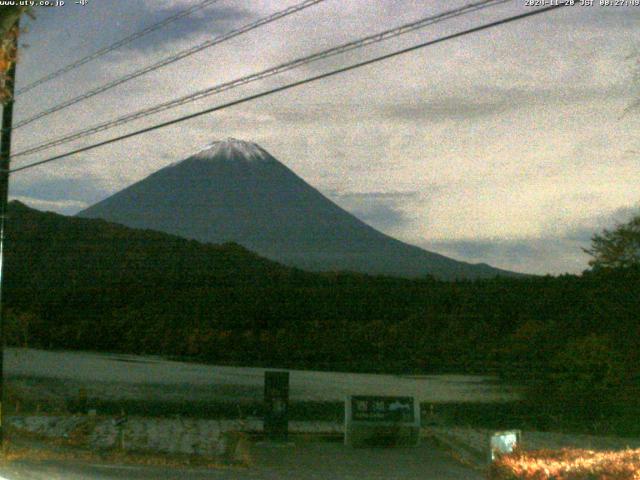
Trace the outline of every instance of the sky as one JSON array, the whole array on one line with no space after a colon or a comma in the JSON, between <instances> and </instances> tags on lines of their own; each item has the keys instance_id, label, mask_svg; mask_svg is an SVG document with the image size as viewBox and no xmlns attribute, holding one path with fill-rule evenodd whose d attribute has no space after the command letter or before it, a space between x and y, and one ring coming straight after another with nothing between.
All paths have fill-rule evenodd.
<instances>
[{"instance_id":1,"label":"sky","mask_svg":"<svg viewBox=\"0 0 640 480\"><path fill-rule=\"evenodd\" d=\"M640 211L640 109L629 109L640 97L638 57L640 50L640 7L602 7L596 5L565 8L442 43L377 64L12 175L10 196L38 209L73 214L217 140L232 137L256 142L337 204L378 229L401 240L464 261L535 274L580 273L588 267L589 256L583 252L593 234L627 220ZM473 0L328 0L200 53L14 131L13 152L49 139L345 42L466 4ZM37 8L35 20L26 20L17 75L17 89L65 65L195 4L198 0L90 0L85 7L68 0L63 7ZM294 4L302 0L222 0L20 96L15 103L16 122L130 72ZM34 155L14 158L13 167L293 81L530 9L523 0L443 22L385 42L292 71Z\"/></svg>"}]
</instances>

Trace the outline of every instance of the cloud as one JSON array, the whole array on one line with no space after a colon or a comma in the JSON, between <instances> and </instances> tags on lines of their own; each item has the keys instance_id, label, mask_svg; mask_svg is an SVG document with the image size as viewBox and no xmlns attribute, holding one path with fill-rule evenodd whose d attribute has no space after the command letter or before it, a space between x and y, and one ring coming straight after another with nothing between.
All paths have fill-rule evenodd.
<instances>
[{"instance_id":1,"label":"cloud","mask_svg":"<svg viewBox=\"0 0 640 480\"><path fill-rule=\"evenodd\" d=\"M227 32L236 24L240 22L247 23L255 17L250 11L238 6L226 5L222 3L216 3L182 18L174 22L170 27L162 28L133 42L125 47L126 50L138 50L143 51L157 49L167 44L182 40L196 38L204 34L211 38ZM136 15L130 17L138 21L129 22L128 27L135 31L140 31L148 27L180 13L193 4L178 3L158 8L158 3L134 2L139 10Z\"/></svg>"},{"instance_id":2,"label":"cloud","mask_svg":"<svg viewBox=\"0 0 640 480\"><path fill-rule=\"evenodd\" d=\"M380 203L382 204L363 205L350 208L351 212L362 221L376 228L387 231L394 230L402 226L408 221L406 213L400 210L396 205Z\"/></svg>"},{"instance_id":3,"label":"cloud","mask_svg":"<svg viewBox=\"0 0 640 480\"><path fill-rule=\"evenodd\" d=\"M388 233L394 232L403 227L411 220L409 203L416 200L420 195L419 191L396 192L334 192L327 193L336 203L369 225Z\"/></svg>"},{"instance_id":4,"label":"cloud","mask_svg":"<svg viewBox=\"0 0 640 480\"><path fill-rule=\"evenodd\" d=\"M637 7L631 6L621 6L599 7L595 5L592 7L586 7L589 13L585 15L568 15L563 18L563 22L582 29L587 29L591 31L607 32L611 29L636 29L640 19L640 11Z\"/></svg>"},{"instance_id":5,"label":"cloud","mask_svg":"<svg viewBox=\"0 0 640 480\"><path fill-rule=\"evenodd\" d=\"M599 233L604 229L611 230L622 224L629 222L635 216L640 215L640 201L636 204L631 206L621 207L605 213L589 218L577 221L575 226L569 227L563 236L567 239L583 242L588 246L594 234Z\"/></svg>"},{"instance_id":6,"label":"cloud","mask_svg":"<svg viewBox=\"0 0 640 480\"><path fill-rule=\"evenodd\" d=\"M426 249L458 259L474 263L485 263L508 270L544 275L549 274L577 273L587 269L589 256L583 252L581 243L565 239L547 238L535 238L522 240L457 240L427 243L421 245Z\"/></svg>"},{"instance_id":7,"label":"cloud","mask_svg":"<svg viewBox=\"0 0 640 480\"><path fill-rule=\"evenodd\" d=\"M403 192L395 191L375 191L371 192L331 192L335 195L343 199L352 199L368 201L368 200L381 201L394 201L412 199L419 197L420 193L419 191L407 191Z\"/></svg>"},{"instance_id":8,"label":"cloud","mask_svg":"<svg viewBox=\"0 0 640 480\"><path fill-rule=\"evenodd\" d=\"M626 223L635 215L640 215L640 204L621 208L589 218L583 219L553 235L515 239L490 238L486 239L472 239L426 242L420 245L430 250L474 263L485 262L504 269L541 274L551 273L556 274L580 272L588 268L588 261L591 257L582 250L590 246L591 237L605 228L610 229L621 223Z\"/></svg>"},{"instance_id":9,"label":"cloud","mask_svg":"<svg viewBox=\"0 0 640 480\"><path fill-rule=\"evenodd\" d=\"M349 110L345 112L345 105L328 103L306 105L304 109L296 108L276 108L268 113L275 121L293 124L312 124L321 122L350 123L361 120L368 115L378 122L391 121L417 122L472 121L482 117L501 115L516 110L542 106L547 107L551 104L562 106L606 100L618 99L622 100L630 98L628 84L614 84L606 88L590 87L574 88L576 87L552 88L547 86L530 88L474 86L472 91L460 92L444 92L434 93L424 92L415 95L410 99L391 102L381 99L370 105L348 104Z\"/></svg>"},{"instance_id":10,"label":"cloud","mask_svg":"<svg viewBox=\"0 0 640 480\"><path fill-rule=\"evenodd\" d=\"M480 117L500 115L512 110L529 108L533 106L547 106L553 104L569 105L579 103L587 103L599 100L617 98L623 99L628 97L628 86L617 84L607 89L597 88L552 88L544 87L527 89L513 87L509 88L485 87L479 86L465 96L458 94L423 99L417 98L410 102L388 104L380 107L381 112L386 118L414 122L422 122L427 121L436 122L449 120L458 121L471 121Z\"/></svg>"},{"instance_id":11,"label":"cloud","mask_svg":"<svg viewBox=\"0 0 640 480\"><path fill-rule=\"evenodd\" d=\"M27 197L43 201L55 202L65 197L72 198L79 203L84 204L89 204L94 203L101 199L107 193L107 189L101 187L99 183L95 181L89 181L85 178L81 179L73 178L42 179L35 181L28 181L25 176L12 183L10 192L13 197Z\"/></svg>"},{"instance_id":12,"label":"cloud","mask_svg":"<svg viewBox=\"0 0 640 480\"><path fill-rule=\"evenodd\" d=\"M463 97L451 97L444 100L440 99L436 99L432 101L417 101L413 103L396 104L383 107L384 114L387 118L413 122L419 122L428 121L435 122L445 120L471 120L477 117L498 114L510 108L514 108L515 106L506 102L496 101L479 101Z\"/></svg>"},{"instance_id":13,"label":"cloud","mask_svg":"<svg viewBox=\"0 0 640 480\"><path fill-rule=\"evenodd\" d=\"M65 215L73 215L79 211L91 205L89 203L73 200L50 200L50 201L29 197L27 196L13 195L11 200L17 200L32 208L43 211L51 211Z\"/></svg>"},{"instance_id":14,"label":"cloud","mask_svg":"<svg viewBox=\"0 0 640 480\"><path fill-rule=\"evenodd\" d=\"M182 2L140 1L101 0L93 3L87 8L69 7L36 9L36 20L29 21L29 37L49 35L56 36L64 35L72 42L75 56L86 55L163 21L193 6L196 2ZM116 55L124 51L156 49L166 44L195 37L203 33L214 35L228 30L234 23L252 18L252 12L242 7L226 4L222 1L210 5L143 36L125 45L114 51ZM91 37L82 42L82 31L91 31ZM53 26L66 30L66 32L46 32ZM67 57L66 64L72 60Z\"/></svg>"}]
</instances>

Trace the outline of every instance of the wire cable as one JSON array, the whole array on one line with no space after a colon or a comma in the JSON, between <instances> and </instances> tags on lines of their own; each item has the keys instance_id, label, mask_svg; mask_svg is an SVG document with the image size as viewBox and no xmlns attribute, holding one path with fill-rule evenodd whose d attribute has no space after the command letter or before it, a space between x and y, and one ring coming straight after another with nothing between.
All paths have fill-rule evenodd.
<instances>
[{"instance_id":1,"label":"wire cable","mask_svg":"<svg viewBox=\"0 0 640 480\"><path fill-rule=\"evenodd\" d=\"M538 9L525 13L505 18L422 43L344 67L268 90L184 116L103 141L42 160L9 170L9 173L14 173L55 161L80 153L88 151L169 126L211 113L255 100L300 86L347 72L436 44L495 27L544 13L567 6L567 4L559 4Z\"/></svg>"},{"instance_id":2,"label":"wire cable","mask_svg":"<svg viewBox=\"0 0 640 480\"><path fill-rule=\"evenodd\" d=\"M270 23L303 10L326 0L306 0L298 4L287 8L219 36L159 61L153 64L107 83L101 86L63 102L17 123L12 129L18 129L42 118L62 110L139 77L176 62L203 50L219 44Z\"/></svg>"},{"instance_id":3,"label":"wire cable","mask_svg":"<svg viewBox=\"0 0 640 480\"><path fill-rule=\"evenodd\" d=\"M59 77L68 72L109 53L148 34L174 22L195 12L203 9L210 5L220 0L204 0L199 3L142 30L120 40L60 69L53 72L17 90L15 94L16 97L42 84Z\"/></svg>"},{"instance_id":4,"label":"wire cable","mask_svg":"<svg viewBox=\"0 0 640 480\"><path fill-rule=\"evenodd\" d=\"M58 138L38 145L28 147L12 156L14 158L35 153L119 126L157 113L193 102L249 83L267 78L305 65L314 62L389 39L446 20L483 9L509 2L511 0L483 0L412 22L322 51L281 64L274 67L227 82L213 86L179 98L137 111L123 116Z\"/></svg>"}]
</instances>

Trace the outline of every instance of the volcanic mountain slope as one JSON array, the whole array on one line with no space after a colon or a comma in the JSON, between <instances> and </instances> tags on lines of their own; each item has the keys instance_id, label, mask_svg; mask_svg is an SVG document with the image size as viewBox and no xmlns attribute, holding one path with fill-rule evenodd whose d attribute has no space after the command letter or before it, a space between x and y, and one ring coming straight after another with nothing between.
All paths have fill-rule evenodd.
<instances>
[{"instance_id":1,"label":"volcanic mountain slope","mask_svg":"<svg viewBox=\"0 0 640 480\"><path fill-rule=\"evenodd\" d=\"M515 274L493 268L485 264L471 264L454 260L399 241L376 230L341 208L320 193L255 143L230 139L213 143L193 156L163 169L77 214L82 217L99 218L133 227L157 230L209 243L236 242L270 259L311 271L352 271L365 273L417 277L430 274L440 279L477 278Z\"/></svg>"}]
</instances>

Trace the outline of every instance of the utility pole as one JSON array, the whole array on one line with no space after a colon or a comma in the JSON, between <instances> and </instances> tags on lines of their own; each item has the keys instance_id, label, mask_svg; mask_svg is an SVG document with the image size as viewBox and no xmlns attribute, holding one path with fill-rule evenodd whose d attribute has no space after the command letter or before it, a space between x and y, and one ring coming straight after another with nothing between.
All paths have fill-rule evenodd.
<instances>
[{"instance_id":1,"label":"utility pole","mask_svg":"<svg viewBox=\"0 0 640 480\"><path fill-rule=\"evenodd\" d=\"M2 108L2 128L0 138L0 448L4 446L4 389L4 346L5 342L2 294L4 279L4 264L5 230L7 211L10 169L11 142L15 83L19 29L19 17L14 26L16 31L12 39L13 61L6 75L5 87L8 97Z\"/></svg>"}]
</instances>

